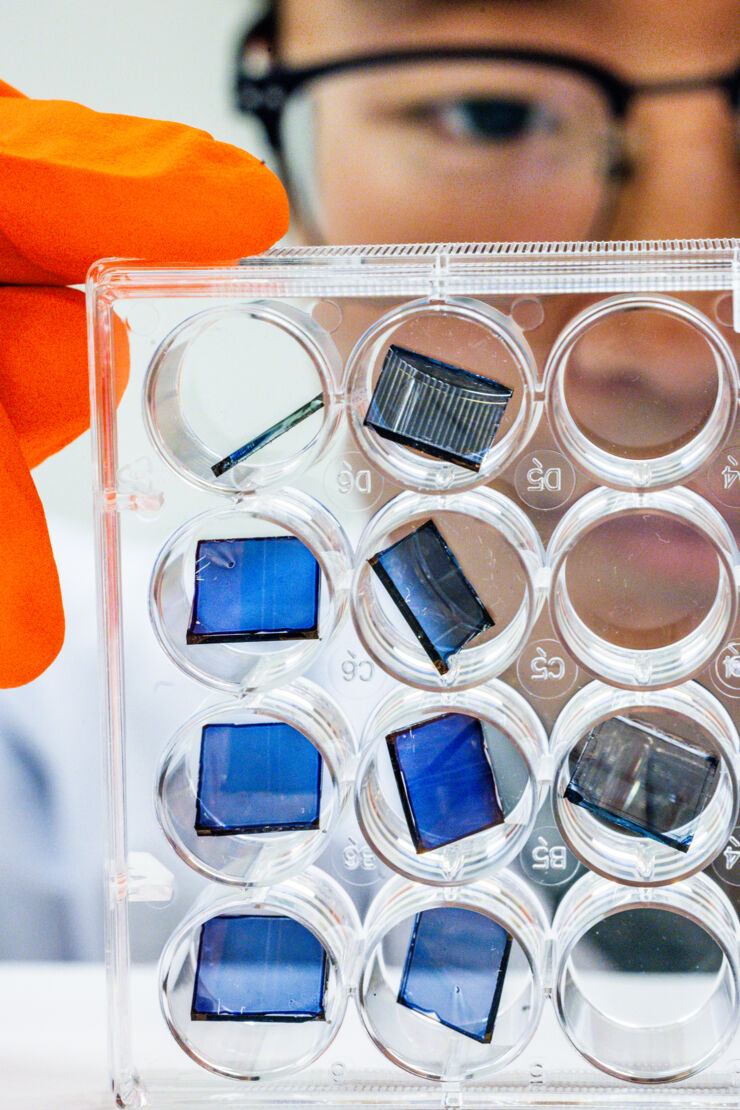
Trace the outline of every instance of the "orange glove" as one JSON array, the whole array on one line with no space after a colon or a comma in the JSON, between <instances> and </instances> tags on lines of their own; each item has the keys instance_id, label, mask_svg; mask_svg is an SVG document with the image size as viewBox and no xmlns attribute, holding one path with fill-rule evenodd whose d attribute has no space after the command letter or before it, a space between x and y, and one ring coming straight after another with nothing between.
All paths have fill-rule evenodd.
<instances>
[{"instance_id":1,"label":"orange glove","mask_svg":"<svg viewBox=\"0 0 740 1110\"><path fill-rule=\"evenodd\" d=\"M63 286L82 282L92 261L109 256L141 258L160 263L216 261L259 253L287 231L288 209L284 190L273 174L247 153L179 124L100 114L66 101L32 101L0 81L0 688L21 685L37 677L56 657L64 639L64 619L58 579L44 515L29 469L76 438L89 424L84 296Z\"/></svg>"}]
</instances>

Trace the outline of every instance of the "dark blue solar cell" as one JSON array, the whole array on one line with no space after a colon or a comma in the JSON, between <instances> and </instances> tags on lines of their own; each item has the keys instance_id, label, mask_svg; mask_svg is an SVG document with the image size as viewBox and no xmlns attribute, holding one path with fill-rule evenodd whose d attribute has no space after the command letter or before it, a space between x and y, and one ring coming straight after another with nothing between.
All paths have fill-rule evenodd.
<instances>
[{"instance_id":1,"label":"dark blue solar cell","mask_svg":"<svg viewBox=\"0 0 740 1110\"><path fill-rule=\"evenodd\" d=\"M502 823L504 819L480 720L466 715L455 713L437 717L389 735L386 739L408 827L417 853L428 851Z\"/></svg>"},{"instance_id":2,"label":"dark blue solar cell","mask_svg":"<svg viewBox=\"0 0 740 1110\"><path fill-rule=\"evenodd\" d=\"M442 906L422 911L416 915L411 941L406 958L398 1002L482 1043L489 1043L492 1038L511 947L511 937L503 927L485 915L464 907Z\"/></svg>"},{"instance_id":3,"label":"dark blue solar cell","mask_svg":"<svg viewBox=\"0 0 740 1110\"><path fill-rule=\"evenodd\" d=\"M328 956L313 932L292 918L280 916L241 915L213 917L204 923L201 930L191 1014L193 1020L242 1020L299 1022L323 1018Z\"/></svg>"},{"instance_id":4,"label":"dark blue solar cell","mask_svg":"<svg viewBox=\"0 0 740 1110\"><path fill-rule=\"evenodd\" d=\"M199 835L222 835L308 829L319 827L321 789L322 759L314 745L297 729L283 722L260 722L248 724L209 724L202 728L195 828Z\"/></svg>"},{"instance_id":5,"label":"dark blue solar cell","mask_svg":"<svg viewBox=\"0 0 740 1110\"><path fill-rule=\"evenodd\" d=\"M448 660L479 634L494 626L494 621L460 567L455 557L435 523L431 519L370 559L370 564L439 673L444 675L449 669Z\"/></svg>"},{"instance_id":6,"label":"dark blue solar cell","mask_svg":"<svg viewBox=\"0 0 740 1110\"><path fill-rule=\"evenodd\" d=\"M484 456L491 446L512 393L511 389L493 380L396 345L391 345L386 354L364 422L382 437L420 450L429 455L447 460L474 471L479 470Z\"/></svg>"},{"instance_id":7,"label":"dark blue solar cell","mask_svg":"<svg viewBox=\"0 0 740 1110\"><path fill-rule=\"evenodd\" d=\"M318 638L320 567L314 555L296 536L273 536L234 539L200 540L197 544L194 597L190 623L186 637L188 644Z\"/></svg>"},{"instance_id":8,"label":"dark blue solar cell","mask_svg":"<svg viewBox=\"0 0 740 1110\"><path fill-rule=\"evenodd\" d=\"M622 717L613 717L592 729L582 749L564 796L569 802L583 807L609 822L656 840L682 852L688 851L702 812L712 793L719 765L717 757L651 726Z\"/></svg>"}]
</instances>

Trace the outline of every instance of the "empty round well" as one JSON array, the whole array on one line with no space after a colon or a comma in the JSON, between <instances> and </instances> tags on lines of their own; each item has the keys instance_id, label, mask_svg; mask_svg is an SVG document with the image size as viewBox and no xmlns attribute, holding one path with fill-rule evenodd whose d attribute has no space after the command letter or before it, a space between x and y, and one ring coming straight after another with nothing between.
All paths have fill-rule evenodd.
<instances>
[{"instance_id":1,"label":"empty round well","mask_svg":"<svg viewBox=\"0 0 740 1110\"><path fill-rule=\"evenodd\" d=\"M717 510L692 490L680 488L639 494L599 488L585 495L568 510L551 537L546 555L552 574L549 598L553 627L580 666L610 684L627 688L662 688L694 677L712 658L727 638L737 611L735 576L738 554L731 530Z\"/></svg>"},{"instance_id":2,"label":"empty round well","mask_svg":"<svg viewBox=\"0 0 740 1110\"><path fill-rule=\"evenodd\" d=\"M697 472L723 444L733 425L737 408L738 368L730 346L717 327L699 310L680 300L660 294L620 295L597 302L572 319L554 343L545 370L546 403L550 424L563 450L582 471L601 484L623 489L657 489L684 483Z\"/></svg>"},{"instance_id":3,"label":"empty round well","mask_svg":"<svg viewBox=\"0 0 740 1110\"><path fill-rule=\"evenodd\" d=\"M736 1030L740 1011L738 1004L738 928L735 910L717 885L702 873L672 885L653 889L620 887L597 875L586 874L573 885L559 905L553 924L555 943L554 1000L558 1021L577 1050L596 1067L618 1078L639 1083L659 1083L685 1079L706 1067L723 1052Z\"/></svg>"}]
</instances>

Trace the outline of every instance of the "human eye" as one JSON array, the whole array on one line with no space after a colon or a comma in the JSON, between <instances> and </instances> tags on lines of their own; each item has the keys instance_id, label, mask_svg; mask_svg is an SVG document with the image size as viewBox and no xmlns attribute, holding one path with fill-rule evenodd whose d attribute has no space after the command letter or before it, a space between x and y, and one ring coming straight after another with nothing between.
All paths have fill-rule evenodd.
<instances>
[{"instance_id":1,"label":"human eye","mask_svg":"<svg viewBox=\"0 0 740 1110\"><path fill-rule=\"evenodd\" d=\"M495 95L477 95L452 97L411 105L406 112L409 121L425 126L451 141L461 141L483 145L490 144L509 144L527 139L537 134L553 133L559 129L557 117L542 104L520 97Z\"/></svg>"}]
</instances>

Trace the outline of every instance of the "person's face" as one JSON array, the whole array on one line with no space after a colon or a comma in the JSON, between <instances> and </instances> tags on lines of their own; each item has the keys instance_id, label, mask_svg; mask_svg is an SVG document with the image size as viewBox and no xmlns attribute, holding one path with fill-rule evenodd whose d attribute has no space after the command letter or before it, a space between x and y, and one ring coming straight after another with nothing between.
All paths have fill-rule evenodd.
<instances>
[{"instance_id":1,"label":"person's face","mask_svg":"<svg viewBox=\"0 0 740 1110\"><path fill-rule=\"evenodd\" d=\"M740 135L737 108L719 85L637 93L620 123L596 83L570 71L492 62L443 62L354 71L315 85L287 137L302 148L302 171L311 186L294 207L306 241L331 243L740 237ZM500 47L557 52L594 62L630 84L662 83L731 73L740 59L740 4L735 0L495 0L475 3L385 0L287 0L280 4L279 56L292 66L384 51L432 47ZM570 409L590 438L621 454L645 457L675 449L705 421L716 391L716 370L705 343L689 329L657 314L635 313L619 316L590 332L570 361ZM611 597L608 583L624 538L618 529L591 542L579 601L581 611L618 612L625 636L641 642L688 618L681 582L713 593L716 568L711 559L705 574L693 539L675 536L661 547L645 581L635 579L623 596ZM582 305L570 297L548 304L543 325L527 335L541 366L561 326ZM433 357L457 361L447 337L424 336L420 349ZM366 324L359 304L334 338L349 345ZM650 584L657 575L677 588L657 598ZM608 176L609 158L622 155L629 171ZM711 298L697 296L696 304L711 315ZM538 431L537 447L548 446L545 426ZM739 338L724 331L737 352ZM508 492L506 475L497 483Z\"/></svg>"},{"instance_id":2,"label":"person's face","mask_svg":"<svg viewBox=\"0 0 740 1110\"><path fill-rule=\"evenodd\" d=\"M307 238L333 243L366 242L608 238L623 239L734 236L740 234L740 169L738 120L723 92L717 87L636 96L618 140L606 103L592 84L568 75L476 63L444 64L352 73L322 85L311 98L312 147L305 170L312 175L313 201L303 230ZM496 0L484 3L435 2L431 0L328 0L318 7L312 0L288 0L280 5L279 55L294 65L360 53L430 46L504 46L561 51L597 62L630 82L653 82L724 73L738 62L740 6L735 0ZM616 141L624 141L630 172L619 190L606 186L604 165ZM536 95L540 111L523 129L517 110Z\"/></svg>"}]
</instances>

